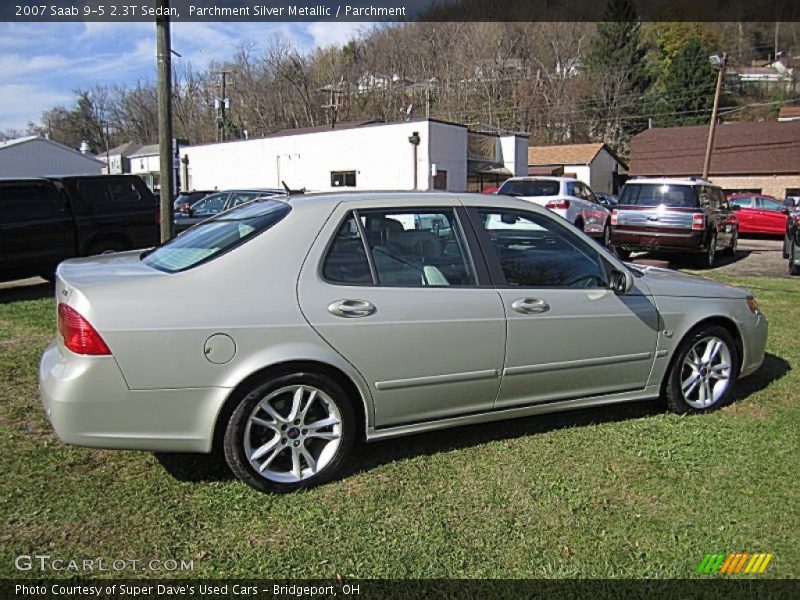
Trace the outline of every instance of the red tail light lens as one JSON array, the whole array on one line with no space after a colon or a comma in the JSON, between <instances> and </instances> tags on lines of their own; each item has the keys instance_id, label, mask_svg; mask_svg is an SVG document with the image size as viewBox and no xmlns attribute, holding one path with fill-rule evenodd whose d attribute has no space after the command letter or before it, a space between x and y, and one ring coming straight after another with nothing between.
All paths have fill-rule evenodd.
<instances>
[{"instance_id":1,"label":"red tail light lens","mask_svg":"<svg viewBox=\"0 0 800 600\"><path fill-rule=\"evenodd\" d=\"M72 308L64 304L58 304L58 327L67 348L76 354L89 355L111 355L111 351L101 337L88 321Z\"/></svg>"},{"instance_id":2,"label":"red tail light lens","mask_svg":"<svg viewBox=\"0 0 800 600\"><path fill-rule=\"evenodd\" d=\"M700 213L692 214L692 227L691 225L692 230L697 230L701 231L705 229L705 221L704 214Z\"/></svg>"},{"instance_id":3,"label":"red tail light lens","mask_svg":"<svg viewBox=\"0 0 800 600\"><path fill-rule=\"evenodd\" d=\"M612 226L616 226L618 222L618 212L615 208L611 213L611 217L610 221Z\"/></svg>"},{"instance_id":4,"label":"red tail light lens","mask_svg":"<svg viewBox=\"0 0 800 600\"><path fill-rule=\"evenodd\" d=\"M551 201L546 204L546 208L551 209L568 209L570 205L570 201L568 199L559 200Z\"/></svg>"}]
</instances>

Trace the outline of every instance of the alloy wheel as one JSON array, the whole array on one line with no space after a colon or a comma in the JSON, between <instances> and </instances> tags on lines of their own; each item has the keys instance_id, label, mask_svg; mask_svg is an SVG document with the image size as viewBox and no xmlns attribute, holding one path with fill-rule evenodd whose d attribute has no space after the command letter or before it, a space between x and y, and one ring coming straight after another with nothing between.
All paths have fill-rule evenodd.
<instances>
[{"instance_id":1,"label":"alloy wheel","mask_svg":"<svg viewBox=\"0 0 800 600\"><path fill-rule=\"evenodd\" d=\"M280 483L296 483L314 476L324 470L336 456L343 434L342 415L338 406L328 394L314 386L297 384L283 387L269 394L255 405L246 423L243 437L244 455L255 471L268 480Z\"/></svg>"},{"instance_id":2,"label":"alloy wheel","mask_svg":"<svg viewBox=\"0 0 800 600\"><path fill-rule=\"evenodd\" d=\"M686 403L694 409L704 409L718 402L727 391L731 383L732 367L732 358L730 350L724 340L714 336L708 336L696 341L684 358L680 376L681 392Z\"/></svg>"}]
</instances>

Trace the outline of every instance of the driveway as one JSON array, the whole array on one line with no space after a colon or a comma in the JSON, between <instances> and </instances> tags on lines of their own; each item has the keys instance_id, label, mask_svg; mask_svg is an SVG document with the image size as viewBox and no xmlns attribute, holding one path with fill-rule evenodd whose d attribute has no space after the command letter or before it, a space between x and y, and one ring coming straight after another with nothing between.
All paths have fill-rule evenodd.
<instances>
[{"instance_id":1,"label":"driveway","mask_svg":"<svg viewBox=\"0 0 800 600\"><path fill-rule=\"evenodd\" d=\"M772 277L789 278L787 260L782 257L782 240L758 238L745 238L739 240L736 258L718 256L718 267L708 270L697 270L689 256L681 256L655 255L647 253L633 255L633 262L656 264L682 270L689 270L701 274L714 272L733 277Z\"/></svg>"}]
</instances>

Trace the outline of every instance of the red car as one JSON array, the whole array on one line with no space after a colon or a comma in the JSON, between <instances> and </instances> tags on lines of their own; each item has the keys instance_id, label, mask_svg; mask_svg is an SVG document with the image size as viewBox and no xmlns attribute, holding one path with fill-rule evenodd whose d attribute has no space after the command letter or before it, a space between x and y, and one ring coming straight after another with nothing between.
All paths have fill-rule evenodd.
<instances>
[{"instance_id":1,"label":"red car","mask_svg":"<svg viewBox=\"0 0 800 600\"><path fill-rule=\"evenodd\" d=\"M499 185L494 185L496 186L491 186L483 189L480 193L483 194L494 194L498 191L500 187Z\"/></svg>"},{"instance_id":2,"label":"red car","mask_svg":"<svg viewBox=\"0 0 800 600\"><path fill-rule=\"evenodd\" d=\"M765 195L740 193L728 195L727 197L732 210L736 211L739 224L739 232L743 234L764 234L784 237L786 229L786 217L783 204L773 197Z\"/></svg>"}]
</instances>

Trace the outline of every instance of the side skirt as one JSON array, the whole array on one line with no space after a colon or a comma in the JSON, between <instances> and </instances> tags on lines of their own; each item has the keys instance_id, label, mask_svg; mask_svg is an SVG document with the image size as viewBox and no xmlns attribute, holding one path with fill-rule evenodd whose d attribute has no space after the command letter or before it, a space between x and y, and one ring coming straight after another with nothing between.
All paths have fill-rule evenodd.
<instances>
[{"instance_id":1,"label":"side skirt","mask_svg":"<svg viewBox=\"0 0 800 600\"><path fill-rule=\"evenodd\" d=\"M627 402L655 399L659 397L661 387L657 385L629 392L530 405L442 419L377 429L373 427L369 428L366 435L367 441L381 440L400 436L473 424L497 421L503 420L584 408Z\"/></svg>"}]
</instances>

